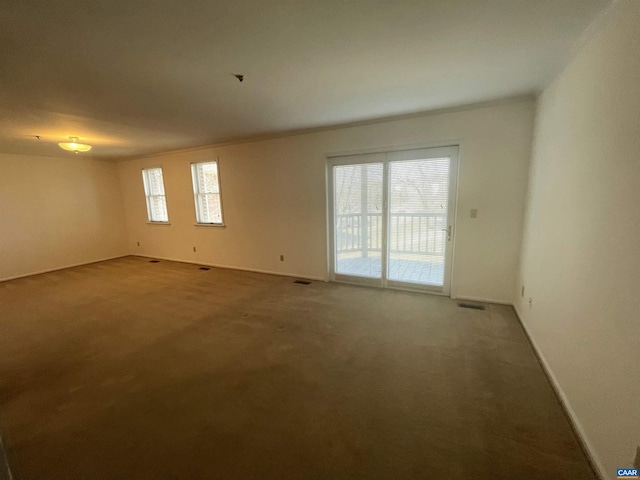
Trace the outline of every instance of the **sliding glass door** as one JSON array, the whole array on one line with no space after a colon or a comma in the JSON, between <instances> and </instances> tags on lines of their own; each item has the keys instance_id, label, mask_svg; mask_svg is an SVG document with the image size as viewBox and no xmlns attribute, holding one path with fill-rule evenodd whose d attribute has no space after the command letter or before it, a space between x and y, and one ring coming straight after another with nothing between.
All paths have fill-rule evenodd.
<instances>
[{"instance_id":1,"label":"sliding glass door","mask_svg":"<svg viewBox=\"0 0 640 480\"><path fill-rule=\"evenodd\" d=\"M331 275L333 279L365 284L429 290L449 294L449 287L457 157L457 147L447 147L329 158L330 203L332 223L330 235L331 253Z\"/></svg>"},{"instance_id":2,"label":"sliding glass door","mask_svg":"<svg viewBox=\"0 0 640 480\"><path fill-rule=\"evenodd\" d=\"M341 165L334 167L335 185L336 258L335 269L336 273L375 279L382 279L382 218L383 196L383 163L362 163L351 165Z\"/></svg>"}]
</instances>

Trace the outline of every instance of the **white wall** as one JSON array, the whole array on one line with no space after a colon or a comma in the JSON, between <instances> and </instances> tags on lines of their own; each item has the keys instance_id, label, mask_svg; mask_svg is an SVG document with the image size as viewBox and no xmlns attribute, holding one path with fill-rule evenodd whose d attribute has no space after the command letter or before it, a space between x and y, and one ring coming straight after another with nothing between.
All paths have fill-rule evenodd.
<instances>
[{"instance_id":1,"label":"white wall","mask_svg":"<svg viewBox=\"0 0 640 480\"><path fill-rule=\"evenodd\" d=\"M116 164L92 160L82 157L58 158L18 155L0 154L0 280L126 254L124 215Z\"/></svg>"},{"instance_id":2,"label":"white wall","mask_svg":"<svg viewBox=\"0 0 640 480\"><path fill-rule=\"evenodd\" d=\"M327 275L327 247L325 167L327 154L382 149L392 146L434 146L461 142L457 227L452 294L456 295L511 303L517 274L526 184L535 106L531 98L465 111L452 111L399 120L260 141L120 162L119 167L129 235L128 246L131 253L324 279ZM205 161L219 156L226 229L196 227L189 162ZM160 165L164 171L170 226L148 225L140 169ZM468 218L471 207L480 210L477 220ZM278 261L281 254L285 255L285 262Z\"/></svg>"},{"instance_id":3,"label":"white wall","mask_svg":"<svg viewBox=\"0 0 640 480\"><path fill-rule=\"evenodd\" d=\"M556 379L606 478L615 478L615 468L631 467L640 438L640 5L637 0L623 0L616 5L599 31L581 50L559 78L544 91L539 103L522 258L521 280L525 286L525 297L520 299L520 284L517 293L517 310Z\"/></svg>"}]
</instances>

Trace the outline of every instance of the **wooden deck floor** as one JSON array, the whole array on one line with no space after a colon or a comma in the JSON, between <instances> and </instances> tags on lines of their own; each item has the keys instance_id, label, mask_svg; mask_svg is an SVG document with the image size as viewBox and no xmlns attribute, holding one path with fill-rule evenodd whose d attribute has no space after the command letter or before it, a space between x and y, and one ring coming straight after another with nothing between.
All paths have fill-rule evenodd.
<instances>
[{"instance_id":1,"label":"wooden deck floor","mask_svg":"<svg viewBox=\"0 0 640 480\"><path fill-rule=\"evenodd\" d=\"M444 281L444 258L434 259L434 257L416 256L412 259L402 258L398 258L392 254L388 267L388 279L398 281L421 284L436 285L442 285ZM336 269L336 273L355 276L374 278L380 278L381 274L381 257L378 255L366 257L354 257L338 258Z\"/></svg>"}]
</instances>

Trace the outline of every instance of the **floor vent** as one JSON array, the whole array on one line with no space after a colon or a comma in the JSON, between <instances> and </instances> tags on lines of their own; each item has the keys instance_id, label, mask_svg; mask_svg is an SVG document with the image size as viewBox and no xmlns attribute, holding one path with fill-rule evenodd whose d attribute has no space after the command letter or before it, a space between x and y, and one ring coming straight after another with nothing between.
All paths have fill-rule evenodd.
<instances>
[{"instance_id":1,"label":"floor vent","mask_svg":"<svg viewBox=\"0 0 640 480\"><path fill-rule=\"evenodd\" d=\"M485 310L485 306L483 305L478 304L462 303L458 303L458 306L462 308L472 309L477 310Z\"/></svg>"},{"instance_id":2,"label":"floor vent","mask_svg":"<svg viewBox=\"0 0 640 480\"><path fill-rule=\"evenodd\" d=\"M211 269L208 267L199 267L199 270L202 270L207 271Z\"/></svg>"},{"instance_id":3,"label":"floor vent","mask_svg":"<svg viewBox=\"0 0 640 480\"><path fill-rule=\"evenodd\" d=\"M311 283L310 281L302 280L295 280L293 283L304 285L310 285Z\"/></svg>"},{"instance_id":4,"label":"floor vent","mask_svg":"<svg viewBox=\"0 0 640 480\"><path fill-rule=\"evenodd\" d=\"M151 260L148 262L153 263L158 263L161 261L157 260Z\"/></svg>"}]
</instances>

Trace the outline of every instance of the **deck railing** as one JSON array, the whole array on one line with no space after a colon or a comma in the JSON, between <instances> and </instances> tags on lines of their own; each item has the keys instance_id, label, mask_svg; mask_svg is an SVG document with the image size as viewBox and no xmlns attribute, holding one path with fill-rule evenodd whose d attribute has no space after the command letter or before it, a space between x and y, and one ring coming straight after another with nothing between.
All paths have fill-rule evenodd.
<instances>
[{"instance_id":1,"label":"deck railing","mask_svg":"<svg viewBox=\"0 0 640 480\"><path fill-rule=\"evenodd\" d=\"M400 253L442 256L445 252L447 220L446 213L401 213L389 215L389 236L388 241L391 253ZM337 214L335 219L336 249L338 253L351 252L361 252L366 257L368 252L380 252L382 247L381 243L382 233L382 213L355 214Z\"/></svg>"}]
</instances>

